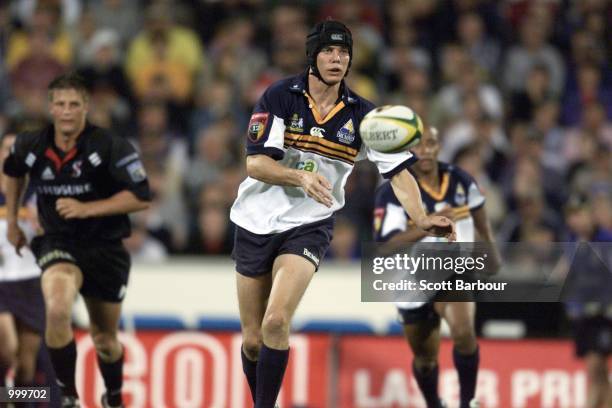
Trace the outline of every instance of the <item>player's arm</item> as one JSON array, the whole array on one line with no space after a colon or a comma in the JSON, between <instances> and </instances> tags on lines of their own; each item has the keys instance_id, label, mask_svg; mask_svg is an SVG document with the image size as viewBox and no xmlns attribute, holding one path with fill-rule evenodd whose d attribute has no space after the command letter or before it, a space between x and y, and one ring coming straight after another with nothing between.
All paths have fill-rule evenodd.
<instances>
[{"instance_id":1,"label":"player's arm","mask_svg":"<svg viewBox=\"0 0 612 408\"><path fill-rule=\"evenodd\" d=\"M270 184L286 186L301 187L312 198L328 207L333 206L333 200L330 191L332 187L329 181L322 175L312 172L288 168L267 155L263 154L247 155L246 164L247 172L248 176L266 183Z\"/></svg>"},{"instance_id":2,"label":"player's arm","mask_svg":"<svg viewBox=\"0 0 612 408\"><path fill-rule=\"evenodd\" d=\"M106 199L86 202L82 202L72 198L61 198L56 201L56 209L61 216L66 219L70 219L99 217L126 214L147 209L150 205L150 201L141 200L132 192L128 190L123 190Z\"/></svg>"},{"instance_id":3,"label":"player's arm","mask_svg":"<svg viewBox=\"0 0 612 408\"><path fill-rule=\"evenodd\" d=\"M394 192L399 201L417 227L431 235L443 237L447 238L452 241L455 240L455 227L453 222L446 217L435 215L427 215L424 209L419 188L417 182L407 169L404 169L391 177L391 184Z\"/></svg>"},{"instance_id":4,"label":"player's arm","mask_svg":"<svg viewBox=\"0 0 612 408\"><path fill-rule=\"evenodd\" d=\"M12 177L5 174L3 178L3 187L5 195L7 211L7 237L10 243L15 247L17 254L21 256L21 248L27 244L27 240L23 231L18 224L18 216L19 210L27 182L27 178L25 176L17 177Z\"/></svg>"},{"instance_id":5,"label":"player's arm","mask_svg":"<svg viewBox=\"0 0 612 408\"><path fill-rule=\"evenodd\" d=\"M492 253L492 260L488 265L491 270L489 272L492 274L496 273L499 269L501 265L501 257L496 246L490 223L486 214L485 206L483 204L478 208L470 212L473 219L474 225L480 241L490 244L488 245Z\"/></svg>"}]
</instances>

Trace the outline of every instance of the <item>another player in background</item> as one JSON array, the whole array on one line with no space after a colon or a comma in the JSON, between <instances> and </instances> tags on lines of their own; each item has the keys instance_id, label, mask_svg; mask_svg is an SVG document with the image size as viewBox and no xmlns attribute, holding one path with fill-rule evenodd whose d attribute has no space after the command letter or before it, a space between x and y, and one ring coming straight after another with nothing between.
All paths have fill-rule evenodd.
<instances>
[{"instance_id":1,"label":"another player in background","mask_svg":"<svg viewBox=\"0 0 612 408\"><path fill-rule=\"evenodd\" d=\"M612 280L609 275L612 268L612 252L609 245L601 244L612 242L612 232L597 225L593 218L592 209L587 197L576 195L569 199L565 209L565 217L570 233L569 242L577 243L571 254L562 258L559 267L563 275L570 274L564 285L570 291L566 305L567 313L574 326L575 346L576 356L585 360L588 378L587 408L612 407L612 389L609 377L609 359L612 352Z\"/></svg>"},{"instance_id":2,"label":"another player in background","mask_svg":"<svg viewBox=\"0 0 612 408\"><path fill-rule=\"evenodd\" d=\"M412 367L414 375L429 408L445 407L438 395L438 358L440 339L440 318L444 318L449 326L454 345L453 358L458 374L460 386L460 408L477 407L479 403L474 399L479 365L479 353L474 324L475 302L397 302L397 307L406 338L414 354ZM436 128L428 128L419 144L411 149L419 160L410 170L416 177L427 213L448 218L455 221L458 242L474 242L476 230L481 241L493 243L493 237L484 207L485 199L472 177L455 166L437 161L440 146ZM397 249L414 242L434 242L440 239L431 237L416 227L398 200L390 183L383 183L376 192L374 227L377 242L386 242L389 249ZM499 257L495 251L497 266Z\"/></svg>"},{"instance_id":3,"label":"another player in background","mask_svg":"<svg viewBox=\"0 0 612 408\"><path fill-rule=\"evenodd\" d=\"M87 123L88 94L82 80L73 74L67 74L54 79L49 86L49 108L53 123L40 131L18 135L10 154L5 162L8 239L15 247L18 254L27 243L27 238L17 221L21 198L28 180L37 198L38 217L44 233L34 238L30 244L39 266L43 271L41 280L46 312L45 339L62 393L62 407L80 407L75 384L76 346L71 321L72 306L79 291L83 295L90 319L90 330L107 392L102 397L102 407L122 407L123 350L117 336L122 301L125 295L130 266L130 258L121 241L131 233L127 213L147 208L150 195L146 174L138 155L126 140Z\"/></svg>"},{"instance_id":4,"label":"another player in background","mask_svg":"<svg viewBox=\"0 0 612 408\"><path fill-rule=\"evenodd\" d=\"M415 161L411 153L383 154L370 150L363 144L358 132L361 120L374 106L351 91L343 80L350 66L352 55L352 39L350 31L340 22L329 20L316 25L306 40L308 67L305 73L277 82L269 87L256 105L249 124L246 163L248 178L241 184L231 212L231 219L237 226L233 256L236 261L238 297L243 338L242 357L244 369L256 408L273 408L280 389L289 354L289 333L291 319L332 238L334 212L344 206L344 185L356 161L367 158L375 162L382 175L389 179L401 202L423 233L454 238L454 225L444 216L427 216L424 212L416 182L406 168Z\"/></svg>"},{"instance_id":5,"label":"another player in background","mask_svg":"<svg viewBox=\"0 0 612 408\"><path fill-rule=\"evenodd\" d=\"M6 240L7 222L6 216L7 208L3 205L0 209L0 256L3 262L0 266L0 387L5 385L8 370L12 367L14 371L13 383L17 387L25 387L44 384L35 384L36 365L45 323L44 314L44 304L40 284L40 270L36 263L33 255L29 249L24 248L22 256L18 256L10 242ZM35 235L34 211L26 207L21 207L18 213L19 223L29 240ZM9 132L4 134L0 140L0 165L3 164L16 137L15 133ZM3 193L5 181L4 177L0 173L0 183ZM0 199L4 205L4 196L2 192Z\"/></svg>"}]
</instances>

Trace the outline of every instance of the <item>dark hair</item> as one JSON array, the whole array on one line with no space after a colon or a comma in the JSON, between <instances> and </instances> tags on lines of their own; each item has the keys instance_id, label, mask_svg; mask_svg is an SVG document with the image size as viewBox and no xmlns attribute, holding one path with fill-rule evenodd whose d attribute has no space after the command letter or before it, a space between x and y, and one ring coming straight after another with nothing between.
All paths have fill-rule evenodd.
<instances>
[{"instance_id":1,"label":"dark hair","mask_svg":"<svg viewBox=\"0 0 612 408\"><path fill-rule=\"evenodd\" d=\"M62 90L73 89L77 91L83 95L84 99L88 99L88 89L86 84L84 80L81 76L74 72L68 72L57 77L50 82L48 86L48 91L49 99L52 99L52 95L53 91L58 90Z\"/></svg>"}]
</instances>

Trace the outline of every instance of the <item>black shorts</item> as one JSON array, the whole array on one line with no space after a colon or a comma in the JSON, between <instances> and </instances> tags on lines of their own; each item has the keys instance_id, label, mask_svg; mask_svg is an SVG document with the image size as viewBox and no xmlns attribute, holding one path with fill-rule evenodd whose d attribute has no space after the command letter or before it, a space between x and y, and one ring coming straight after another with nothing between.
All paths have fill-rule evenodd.
<instances>
[{"instance_id":1,"label":"black shorts","mask_svg":"<svg viewBox=\"0 0 612 408\"><path fill-rule=\"evenodd\" d=\"M65 262L71 263L79 267L83 275L83 282L80 292L84 297L90 297L110 302L121 302L125 296L131 263L129 254L120 241L92 242L79 242L59 236L43 235L34 238L30 245L39 266L43 272L54 264Z\"/></svg>"},{"instance_id":2,"label":"black shorts","mask_svg":"<svg viewBox=\"0 0 612 408\"><path fill-rule=\"evenodd\" d=\"M315 270L319 269L320 262L329 247L333 234L334 218L329 218L324 220L294 228L280 233L270 234L255 234L236 225L235 239L232 257L236 262L236 269L238 273L247 276L260 276L271 272L275 259L281 254L292 254L300 256L308 260L315 266Z\"/></svg>"},{"instance_id":3,"label":"black shorts","mask_svg":"<svg viewBox=\"0 0 612 408\"><path fill-rule=\"evenodd\" d=\"M602 316L597 316L593 317L588 317L579 319L574 322L575 342L575 349L577 357L583 357L590 352L601 354L607 356L612 354L612 320Z\"/></svg>"},{"instance_id":4,"label":"black shorts","mask_svg":"<svg viewBox=\"0 0 612 408\"><path fill-rule=\"evenodd\" d=\"M40 277L14 281L4 281L0 282L0 313L7 312L14 316L14 318L34 330L42 334L45 326L45 307L41 288Z\"/></svg>"}]
</instances>

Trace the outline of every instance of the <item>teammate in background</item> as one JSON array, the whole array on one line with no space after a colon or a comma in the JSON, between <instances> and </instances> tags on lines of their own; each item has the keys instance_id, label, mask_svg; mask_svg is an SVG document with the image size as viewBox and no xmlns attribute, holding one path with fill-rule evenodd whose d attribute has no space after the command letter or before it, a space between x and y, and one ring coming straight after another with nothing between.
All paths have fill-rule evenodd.
<instances>
[{"instance_id":1,"label":"teammate in background","mask_svg":"<svg viewBox=\"0 0 612 408\"><path fill-rule=\"evenodd\" d=\"M243 367L256 408L273 407L280 389L289 354L289 335L291 319L332 238L333 213L344 206L344 185L356 161L367 158L375 162L383 176L389 180L401 202L423 233L454 238L454 225L448 218L436 215L428 216L424 213L416 181L406 169L415 160L411 153L383 154L368 149L362 142L358 132L361 120L374 106L351 91L344 83L352 58L352 39L350 31L340 22L329 20L316 25L308 35L306 43L308 62L307 72L282 80L270 86L256 105L249 124L246 163L248 178L240 185L237 198L231 210L231 218L237 226L233 256L236 261L238 297L243 339L242 355Z\"/></svg>"},{"instance_id":2,"label":"teammate in background","mask_svg":"<svg viewBox=\"0 0 612 408\"><path fill-rule=\"evenodd\" d=\"M99 366L106 386L106 392L101 399L103 407L122 406L122 381L123 351L117 337L121 306L126 290L131 259L120 241L131 233L127 213L147 208L150 194L145 172L137 153L127 141L87 123L88 95L82 80L73 74L65 74L53 80L49 86L49 103L53 124L37 132L20 134L5 162L8 238L19 254L28 241L17 221L20 203L27 179L36 195L39 220L44 233L32 240L30 245L42 272L42 288L46 310L45 339L62 393L62 407L80 407L75 384L76 346L71 323L71 311L78 291L83 295L90 319L90 330L97 353Z\"/></svg>"},{"instance_id":3,"label":"teammate in background","mask_svg":"<svg viewBox=\"0 0 612 408\"><path fill-rule=\"evenodd\" d=\"M6 386L6 377L10 368L14 367L14 387L25 387L43 384L35 384L35 380L37 357L40 349L42 335L44 331L44 306L42 294L40 287L40 271L30 250L25 248L21 257L17 256L11 244L5 240L7 227L6 214L6 207L2 206L0 210L0 255L3 261L0 267L0 387ZM32 221L33 213L27 207L18 209L19 223L29 238L33 238L35 231L35 225ZM0 140L0 165L4 162L16 137L15 133L9 132L4 134ZM0 184L4 193L5 180L0 173ZM4 205L4 197L2 193L0 199Z\"/></svg>"},{"instance_id":4,"label":"teammate in background","mask_svg":"<svg viewBox=\"0 0 612 408\"><path fill-rule=\"evenodd\" d=\"M565 209L565 218L571 234L568 241L576 243L575 252L567 257L563 257L558 268L563 275L570 274L565 286L572 292L566 305L567 313L574 326L575 346L576 356L585 360L588 378L587 408L612 407L612 388L610 384L608 359L612 353L612 303L610 271L612 266L612 254L608 247L600 244L604 242L612 242L612 232L597 225L593 218L591 206L587 198L579 195L570 198ZM592 245L586 243L601 243Z\"/></svg>"},{"instance_id":5,"label":"teammate in background","mask_svg":"<svg viewBox=\"0 0 612 408\"><path fill-rule=\"evenodd\" d=\"M415 378L429 408L445 407L438 395L438 358L440 339L440 318L444 318L449 326L454 345L453 360L458 373L460 388L460 408L477 407L479 403L474 399L479 361L479 353L474 324L475 302L397 302L397 307L406 338L414 354L412 367ZM493 243L493 237L484 207L485 199L472 177L457 167L437 161L440 146L436 129L428 128L419 144L411 149L419 160L411 169L415 176L428 214L445 217L456 222L457 242L474 242L476 229L481 241ZM412 217L405 212L390 183L385 183L377 189L374 218L374 229L377 242L387 242L389 249L396 249L414 242L435 242L439 239L429 237L412 222ZM496 262L493 267L499 265L499 257L495 251Z\"/></svg>"}]
</instances>

